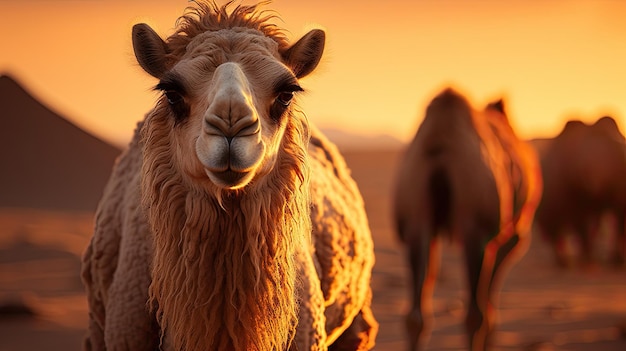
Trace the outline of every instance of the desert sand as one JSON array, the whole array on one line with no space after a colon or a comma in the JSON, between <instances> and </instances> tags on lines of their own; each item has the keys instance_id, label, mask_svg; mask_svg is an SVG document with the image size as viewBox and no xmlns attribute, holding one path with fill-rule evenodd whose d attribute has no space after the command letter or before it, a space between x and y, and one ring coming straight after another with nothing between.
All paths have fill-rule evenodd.
<instances>
[{"instance_id":1,"label":"desert sand","mask_svg":"<svg viewBox=\"0 0 626 351\"><path fill-rule=\"evenodd\" d=\"M53 350L80 350L87 322L87 304L79 275L81 255L91 235L93 223L93 212L75 212L14 209L0 208L0 351ZM626 315L626 271L599 264L594 268L562 270L554 266L549 246L539 237L534 237L527 253L511 270L503 282L499 308L499 321L494 339L494 350L602 350L609 351L626 350L626 339L623 334ZM375 350L404 350L404 314L408 306L407 272L402 248L396 239L391 219L391 191L396 167L400 153L396 151L346 152L346 159L363 194L375 243L376 261L372 279L374 312L381 325ZM465 282L458 248L451 244L443 246L442 268L435 290L434 303L435 325L427 350L466 350L463 323L465 304Z\"/></svg>"}]
</instances>

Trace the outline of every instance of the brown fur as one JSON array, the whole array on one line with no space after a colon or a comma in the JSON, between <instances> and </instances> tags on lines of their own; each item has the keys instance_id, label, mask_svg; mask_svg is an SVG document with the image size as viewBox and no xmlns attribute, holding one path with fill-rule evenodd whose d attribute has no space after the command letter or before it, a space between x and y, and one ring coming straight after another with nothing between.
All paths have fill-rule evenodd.
<instances>
[{"instance_id":1,"label":"brown fur","mask_svg":"<svg viewBox=\"0 0 626 351\"><path fill-rule=\"evenodd\" d=\"M550 242L553 247L557 264L563 267L569 266L575 262L568 251L564 240L572 233L578 239L582 262L589 265L595 261L595 248L594 241L603 215L610 212L615 225L615 241L611 259L620 265L624 263L625 242L626 190L626 145L625 140L614 120L610 117L602 117L592 125L588 125L581 121L573 120L567 122L560 133L548 143L541 155L545 192L536 214L535 227L542 236Z\"/></svg>"},{"instance_id":2,"label":"brown fur","mask_svg":"<svg viewBox=\"0 0 626 351\"><path fill-rule=\"evenodd\" d=\"M281 29L269 21L277 16L265 11L257 11L258 5L250 6L238 6L229 13L229 5L220 7L213 3L197 2L195 7L189 7L187 13L180 17L177 23L177 30L168 39L173 56L178 57L182 55L193 38L205 32L212 32L224 29L230 29L239 27L253 29L260 32L265 36L277 42L280 49L286 49L288 45L287 38ZM267 1L259 5L270 3Z\"/></svg>"},{"instance_id":3,"label":"brown fur","mask_svg":"<svg viewBox=\"0 0 626 351\"><path fill-rule=\"evenodd\" d=\"M253 166L255 174L249 182L231 189L212 182L195 155L194 132L202 127L203 110L210 108L201 98L207 82L198 75L211 59L216 66L233 59L248 74L250 69L259 69L270 75L291 64L287 59L281 66L266 64L268 52L278 61L282 51L290 50L279 29L265 22L272 17L257 11L255 6L235 8L232 12L211 3L200 3L179 21L179 29L161 46L146 48L157 41L148 33L139 39L150 41L135 52L143 68L153 76L175 68L192 90L185 98L191 104L187 120L176 120L164 95L140 125L129 148L118 161L98 209L95 234L84 256L83 278L87 288L90 307L90 331L84 347L91 350L153 350L159 346L165 350L324 350L328 349L365 350L373 347L378 325L370 310L371 299L370 278L374 261L373 246L362 199L343 159L334 146L294 107L289 107L279 121L270 122L261 109L259 113L263 141L276 142L265 146L263 160ZM204 49L215 43L197 40L228 40L224 30L237 38L237 45L214 50L216 56L206 56ZM249 82L255 105L263 106L266 86L255 81L268 77L253 75ZM204 60L200 66L178 63L195 55ZM294 60L301 60L298 49L289 53ZM167 57L163 65L158 53L162 47ZM315 62L295 74L314 68Z\"/></svg>"},{"instance_id":4,"label":"brown fur","mask_svg":"<svg viewBox=\"0 0 626 351\"><path fill-rule=\"evenodd\" d=\"M447 89L437 96L427 108L426 115L399 168L395 199L395 217L398 235L408 250L408 259L412 274L412 306L406 318L409 350L418 350L429 333L431 312L430 300L439 263L439 242L442 233L462 245L465 254L470 296L466 321L469 348L474 351L486 349L494 322L494 308L497 304L498 283L503 276L506 267L523 254L530 238L529 230L541 192L541 182L537 158L532 149L517 138L509 123L501 101L490 105L483 111L475 111L466 99L451 89Z\"/></svg>"},{"instance_id":5,"label":"brown fur","mask_svg":"<svg viewBox=\"0 0 626 351\"><path fill-rule=\"evenodd\" d=\"M245 194L227 194L221 206L217 197L192 187L192 180L183 178L169 161L174 157L170 151L177 149L168 140L171 126L158 125L172 120L154 111L144 130L144 175L143 186L144 202L155 238L155 251L150 292L152 301L159 307L160 324L168 326L167 333L185 350L199 349L198 345L213 345L217 350L228 349L283 349L293 336L297 317L295 282L295 250L305 245L307 237L301 234L311 231L308 219L307 184L303 184L305 169L303 164L306 127L300 119L294 118L287 128L277 166L277 172L273 172L262 184L243 190ZM229 306L238 306L234 312ZM280 270L276 265L280 261Z\"/></svg>"}]
</instances>

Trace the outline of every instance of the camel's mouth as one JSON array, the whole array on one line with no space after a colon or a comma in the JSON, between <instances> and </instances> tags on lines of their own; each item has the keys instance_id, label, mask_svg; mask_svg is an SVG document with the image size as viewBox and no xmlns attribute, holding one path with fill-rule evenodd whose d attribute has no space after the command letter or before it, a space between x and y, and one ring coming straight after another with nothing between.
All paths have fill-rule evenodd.
<instances>
[{"instance_id":1,"label":"camel's mouth","mask_svg":"<svg viewBox=\"0 0 626 351\"><path fill-rule=\"evenodd\" d=\"M263 143L256 139L260 138L260 133L248 136L237 136L232 138L228 138L222 135L202 133L196 140L196 156L209 178L216 186L230 190L242 188L248 184L255 175L264 155L265 147Z\"/></svg>"},{"instance_id":2,"label":"camel's mouth","mask_svg":"<svg viewBox=\"0 0 626 351\"><path fill-rule=\"evenodd\" d=\"M244 186L248 183L251 176L253 172L241 172L235 171L230 168L224 171L207 171L208 176L213 182L219 186L230 189L235 189L240 188Z\"/></svg>"}]
</instances>

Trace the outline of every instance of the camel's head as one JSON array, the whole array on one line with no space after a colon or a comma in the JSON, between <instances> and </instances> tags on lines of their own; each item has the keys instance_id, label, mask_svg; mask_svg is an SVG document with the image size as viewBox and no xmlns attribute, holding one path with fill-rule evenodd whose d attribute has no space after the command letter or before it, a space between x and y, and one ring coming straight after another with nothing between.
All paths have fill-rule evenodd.
<instances>
[{"instance_id":1,"label":"camel's head","mask_svg":"<svg viewBox=\"0 0 626 351\"><path fill-rule=\"evenodd\" d=\"M168 120L164 125L171 129L168 133L176 150L170 151L178 158L180 170L197 181L207 181L223 191L243 188L256 178L269 173L274 166L289 119L293 117L294 95L302 91L298 80L315 70L324 49L325 35L322 30L312 30L292 45L288 45L280 31L266 21L272 17L256 11L255 6L240 6L228 13L226 7L219 8L209 5L204 5L183 17L176 33L165 41L146 24L134 25L132 36L135 55L140 65L146 72L160 80L155 89L163 92L151 117Z\"/></svg>"}]
</instances>

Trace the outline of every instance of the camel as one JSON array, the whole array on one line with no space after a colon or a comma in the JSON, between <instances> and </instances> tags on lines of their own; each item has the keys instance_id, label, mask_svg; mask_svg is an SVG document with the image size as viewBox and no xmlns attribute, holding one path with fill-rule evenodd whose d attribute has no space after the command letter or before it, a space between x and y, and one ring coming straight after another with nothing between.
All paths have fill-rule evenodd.
<instances>
[{"instance_id":1,"label":"camel","mask_svg":"<svg viewBox=\"0 0 626 351\"><path fill-rule=\"evenodd\" d=\"M197 2L182 15L173 34L164 41L151 27L142 23L133 26L132 37L134 52L140 67L159 81L155 88L160 94L154 107L138 125L130 145L117 161L96 212L94 234L83 258L82 278L88 294L89 324L84 350L233 350L237 351L306 350L366 350L374 347L378 325L371 310L371 272L374 262L373 244L361 194L341 154L296 106L301 90L300 80L314 71L324 51L325 31L313 29L291 45L282 30L270 22L277 16L253 6Z\"/></svg>"},{"instance_id":2,"label":"camel","mask_svg":"<svg viewBox=\"0 0 626 351\"><path fill-rule=\"evenodd\" d=\"M442 237L460 244L464 253L469 290L469 302L465 323L470 351L487 350L495 321L499 285L508 267L525 253L530 239L529 233L535 210L540 198L542 186L537 156L529 145L517 138L507 119L502 99L490 104L482 111L474 110L465 97L451 88L447 88L434 98L427 107L425 117L399 165L394 198L394 216L398 237L406 249L411 279L410 295L413 300L405 320L409 350L419 350L426 346L433 324L431 300L440 262Z\"/></svg>"},{"instance_id":3,"label":"camel","mask_svg":"<svg viewBox=\"0 0 626 351\"><path fill-rule=\"evenodd\" d=\"M624 265L626 233L625 228L626 210L626 142L614 119L609 116L603 116L590 126L579 120L568 120L559 134L551 140L546 149L541 155L542 172L544 181L544 195L537 210L534 227L538 234L551 243L556 264L563 268L572 267L576 261L567 248L566 239L571 233L577 238L581 262L586 266L592 265L596 262L594 239L597 238L600 225L606 214L610 214L613 220L615 229L615 244L610 259L614 264Z\"/></svg>"}]
</instances>

